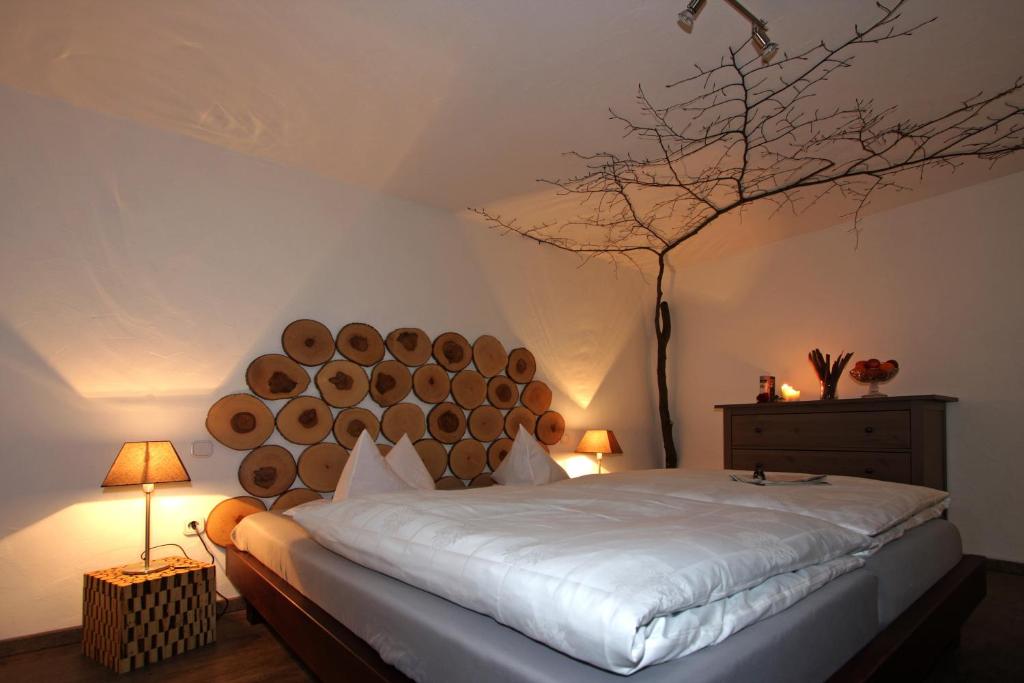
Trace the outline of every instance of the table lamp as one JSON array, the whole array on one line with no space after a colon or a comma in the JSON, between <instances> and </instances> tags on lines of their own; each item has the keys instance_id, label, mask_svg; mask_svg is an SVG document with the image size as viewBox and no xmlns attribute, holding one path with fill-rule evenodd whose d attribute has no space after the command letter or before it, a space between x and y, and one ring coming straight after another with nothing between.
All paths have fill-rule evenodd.
<instances>
[{"instance_id":1,"label":"table lamp","mask_svg":"<svg viewBox=\"0 0 1024 683\"><path fill-rule=\"evenodd\" d=\"M191 481L188 474L171 442L167 441L125 442L116 457L101 486L108 487L134 485L141 485L146 497L145 538L144 562L126 566L121 570L127 574L147 574L167 568L168 564L152 564L150 554L150 503L155 484L160 483Z\"/></svg>"},{"instance_id":2,"label":"table lamp","mask_svg":"<svg viewBox=\"0 0 1024 683\"><path fill-rule=\"evenodd\" d=\"M619 444L612 430L587 430L576 447L576 452L590 454L594 454L598 464L598 474L602 473L602 461L604 455L615 454L621 454L622 452Z\"/></svg>"}]
</instances>

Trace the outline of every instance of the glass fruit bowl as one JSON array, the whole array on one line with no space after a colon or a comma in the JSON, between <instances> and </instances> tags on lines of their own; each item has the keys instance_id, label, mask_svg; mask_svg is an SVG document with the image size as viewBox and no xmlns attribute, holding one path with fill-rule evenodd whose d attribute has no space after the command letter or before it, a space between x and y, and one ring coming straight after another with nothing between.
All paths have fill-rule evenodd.
<instances>
[{"instance_id":1,"label":"glass fruit bowl","mask_svg":"<svg viewBox=\"0 0 1024 683\"><path fill-rule=\"evenodd\" d=\"M889 381L899 373L899 366L898 362L891 359L883 362L873 358L872 359L857 361L849 373L854 380L860 383L869 384L869 392L862 398L878 398L887 396L879 391L878 385Z\"/></svg>"}]
</instances>

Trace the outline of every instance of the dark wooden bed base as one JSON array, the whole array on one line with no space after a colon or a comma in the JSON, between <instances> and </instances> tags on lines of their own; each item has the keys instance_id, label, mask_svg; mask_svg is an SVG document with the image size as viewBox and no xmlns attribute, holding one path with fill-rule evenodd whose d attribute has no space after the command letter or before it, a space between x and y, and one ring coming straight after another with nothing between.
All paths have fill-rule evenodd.
<instances>
[{"instance_id":1,"label":"dark wooden bed base","mask_svg":"<svg viewBox=\"0 0 1024 683\"><path fill-rule=\"evenodd\" d=\"M366 681L409 682L408 678L381 659L373 649L312 601L301 594L248 553L229 547L227 551L227 576L245 600L250 620L266 622L305 665L322 681L344 681L354 683ZM830 683L844 683L856 681L903 681L920 679L931 667L940 651L958 643L960 627L986 593L984 558L965 554L962 560L898 618L830 678Z\"/></svg>"}]
</instances>

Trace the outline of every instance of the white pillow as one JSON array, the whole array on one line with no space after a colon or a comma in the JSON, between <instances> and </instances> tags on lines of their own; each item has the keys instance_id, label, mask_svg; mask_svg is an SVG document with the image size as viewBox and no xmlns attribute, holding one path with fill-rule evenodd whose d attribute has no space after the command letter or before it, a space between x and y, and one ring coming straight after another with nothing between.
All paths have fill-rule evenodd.
<instances>
[{"instance_id":1,"label":"white pillow","mask_svg":"<svg viewBox=\"0 0 1024 683\"><path fill-rule=\"evenodd\" d=\"M389 467L369 433L364 430L357 441L339 479L332 502L340 502L350 498L373 494L407 490L412 488Z\"/></svg>"},{"instance_id":2,"label":"white pillow","mask_svg":"<svg viewBox=\"0 0 1024 683\"><path fill-rule=\"evenodd\" d=\"M567 473L521 425L509 453L492 475L494 480L503 485L539 485L551 483L569 478Z\"/></svg>"},{"instance_id":3,"label":"white pillow","mask_svg":"<svg viewBox=\"0 0 1024 683\"><path fill-rule=\"evenodd\" d=\"M403 435L399 442L392 448L384 459L393 472L399 476L403 481L413 488L427 490L435 490L435 481L426 468L421 458L407 435Z\"/></svg>"}]
</instances>

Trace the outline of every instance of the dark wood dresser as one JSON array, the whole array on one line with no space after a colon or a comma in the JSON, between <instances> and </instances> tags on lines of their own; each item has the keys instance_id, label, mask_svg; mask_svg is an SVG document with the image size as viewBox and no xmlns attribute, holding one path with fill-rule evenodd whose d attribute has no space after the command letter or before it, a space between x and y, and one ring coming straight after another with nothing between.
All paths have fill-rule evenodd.
<instances>
[{"instance_id":1,"label":"dark wood dresser","mask_svg":"<svg viewBox=\"0 0 1024 683\"><path fill-rule=\"evenodd\" d=\"M939 395L893 397L717 405L724 413L724 463L726 469L753 470L759 463L769 472L796 472L856 476L921 485L944 490L946 486L946 404L958 399Z\"/></svg>"}]
</instances>

